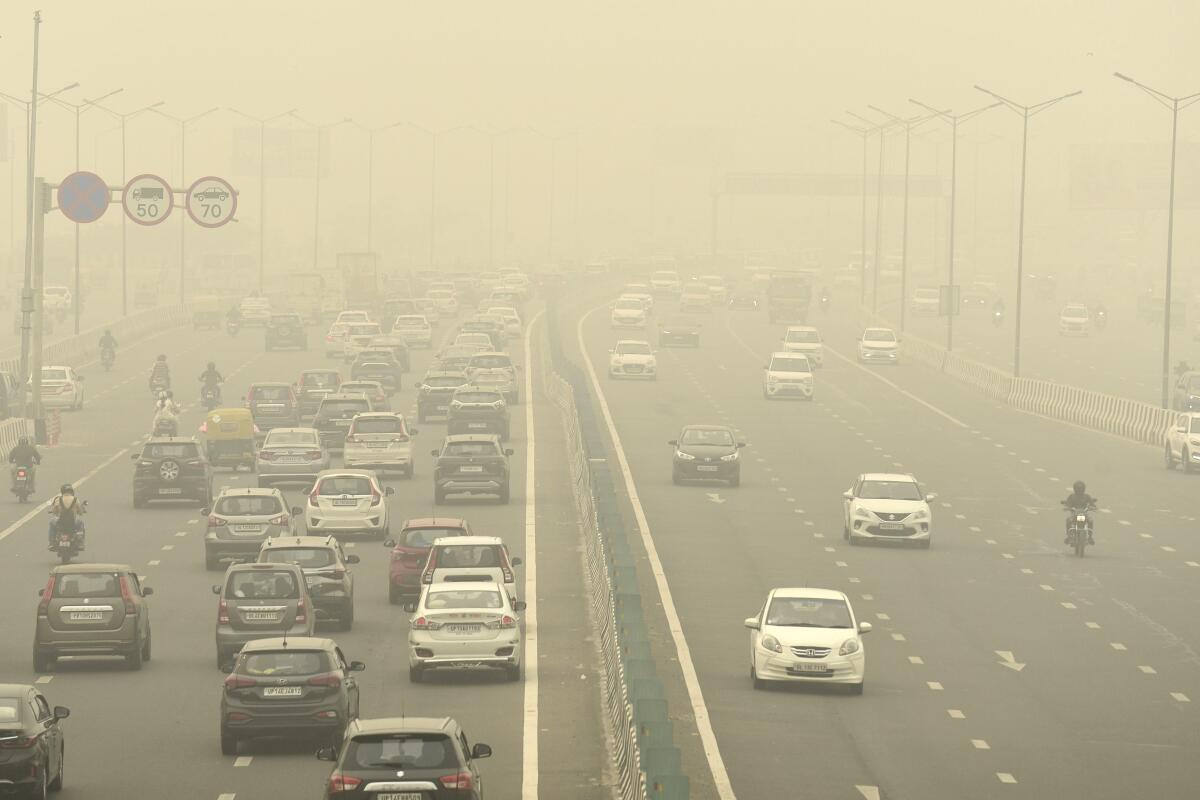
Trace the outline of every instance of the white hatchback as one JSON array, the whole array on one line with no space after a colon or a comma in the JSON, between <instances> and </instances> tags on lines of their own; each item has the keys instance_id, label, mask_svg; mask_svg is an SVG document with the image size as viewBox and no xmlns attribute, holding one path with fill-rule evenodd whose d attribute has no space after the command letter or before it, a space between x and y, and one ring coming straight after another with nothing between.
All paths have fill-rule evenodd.
<instances>
[{"instance_id":1,"label":"white hatchback","mask_svg":"<svg viewBox=\"0 0 1200 800\"><path fill-rule=\"evenodd\" d=\"M852 693L861 694L865 683L865 651L861 636L873 630L870 623L857 621L848 597L841 591L816 588L776 588L769 592L763 606L755 616L746 619L743 625L750 630L750 675L754 689L766 688L768 682L793 682L846 684Z\"/></svg>"},{"instance_id":2,"label":"white hatchback","mask_svg":"<svg viewBox=\"0 0 1200 800\"><path fill-rule=\"evenodd\" d=\"M432 344L432 327L424 315L398 315L393 323L391 333L401 336L410 347L419 347L430 348Z\"/></svg>"},{"instance_id":3,"label":"white hatchback","mask_svg":"<svg viewBox=\"0 0 1200 800\"><path fill-rule=\"evenodd\" d=\"M304 512L306 531L311 535L333 534L338 535L359 533L383 536L388 532L388 505L385 498L395 493L392 487L382 488L375 473L368 470L342 469L324 471L317 475L313 488L308 496Z\"/></svg>"},{"instance_id":4,"label":"white hatchback","mask_svg":"<svg viewBox=\"0 0 1200 800\"><path fill-rule=\"evenodd\" d=\"M611 305L610 323L613 328L646 328L647 314L644 303L640 300L630 297L622 297Z\"/></svg>"},{"instance_id":5,"label":"white hatchback","mask_svg":"<svg viewBox=\"0 0 1200 800\"><path fill-rule=\"evenodd\" d=\"M791 352L804 353L815 366L823 366L823 341L817 328L810 326L789 326L785 333L782 344L782 349Z\"/></svg>"},{"instance_id":6,"label":"white hatchback","mask_svg":"<svg viewBox=\"0 0 1200 800\"><path fill-rule=\"evenodd\" d=\"M1185 472L1192 472L1200 468L1200 414L1184 413L1179 415L1174 426L1167 432L1165 452L1165 465L1170 471L1177 464L1182 464Z\"/></svg>"},{"instance_id":7,"label":"white hatchback","mask_svg":"<svg viewBox=\"0 0 1200 800\"><path fill-rule=\"evenodd\" d=\"M859 362L878 362L894 364L898 363L899 349L899 339L891 328L866 328L857 343L858 357Z\"/></svg>"},{"instance_id":8,"label":"white hatchback","mask_svg":"<svg viewBox=\"0 0 1200 800\"><path fill-rule=\"evenodd\" d=\"M83 378L72 367L64 365L43 366L41 372L41 402L44 409L82 409L84 404L84 395ZM27 388L27 397L31 398L31 391Z\"/></svg>"},{"instance_id":9,"label":"white hatchback","mask_svg":"<svg viewBox=\"0 0 1200 800\"><path fill-rule=\"evenodd\" d=\"M609 367L609 378L643 378L656 381L657 375L657 363L655 353L650 344L646 341L634 340L619 340L610 352Z\"/></svg>"},{"instance_id":10,"label":"white hatchback","mask_svg":"<svg viewBox=\"0 0 1200 800\"><path fill-rule=\"evenodd\" d=\"M807 355L797 352L777 352L772 354L766 366L762 391L765 399L788 397L797 397L811 401L814 397L814 384L812 363Z\"/></svg>"},{"instance_id":11,"label":"white hatchback","mask_svg":"<svg viewBox=\"0 0 1200 800\"><path fill-rule=\"evenodd\" d=\"M926 494L913 476L906 474L870 473L859 475L848 490L843 493L844 517L844 539L853 546L863 540L871 539L913 542L919 546L928 549L931 542L931 510L929 504L937 494Z\"/></svg>"},{"instance_id":12,"label":"white hatchback","mask_svg":"<svg viewBox=\"0 0 1200 800\"><path fill-rule=\"evenodd\" d=\"M1089 332L1090 318L1088 307L1082 304L1069 304L1060 311L1058 329L1060 335L1066 335L1087 336Z\"/></svg>"}]
</instances>

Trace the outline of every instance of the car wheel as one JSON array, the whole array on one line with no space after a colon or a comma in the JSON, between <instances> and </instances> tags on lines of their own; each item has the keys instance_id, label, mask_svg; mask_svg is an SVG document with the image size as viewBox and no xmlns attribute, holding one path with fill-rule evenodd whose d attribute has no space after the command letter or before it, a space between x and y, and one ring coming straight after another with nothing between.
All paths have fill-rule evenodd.
<instances>
[{"instance_id":1,"label":"car wheel","mask_svg":"<svg viewBox=\"0 0 1200 800\"><path fill-rule=\"evenodd\" d=\"M64 785L65 759L65 744L60 747L59 763L57 772L55 777L50 783L48 787L50 791L55 792L61 791Z\"/></svg>"},{"instance_id":2,"label":"car wheel","mask_svg":"<svg viewBox=\"0 0 1200 800\"><path fill-rule=\"evenodd\" d=\"M54 658L40 654L35 647L33 654L33 668L36 673L45 673L49 672L52 666Z\"/></svg>"},{"instance_id":3,"label":"car wheel","mask_svg":"<svg viewBox=\"0 0 1200 800\"><path fill-rule=\"evenodd\" d=\"M921 549L925 549L927 550L931 548L931 539L926 539L918 541L918 545Z\"/></svg>"},{"instance_id":4,"label":"car wheel","mask_svg":"<svg viewBox=\"0 0 1200 800\"><path fill-rule=\"evenodd\" d=\"M850 546L857 546L859 542L852 532L847 531L845 538L847 542Z\"/></svg>"},{"instance_id":5,"label":"car wheel","mask_svg":"<svg viewBox=\"0 0 1200 800\"><path fill-rule=\"evenodd\" d=\"M510 682L517 682L521 680L522 676L522 665L519 663L515 665L505 667L506 679Z\"/></svg>"},{"instance_id":6,"label":"car wheel","mask_svg":"<svg viewBox=\"0 0 1200 800\"><path fill-rule=\"evenodd\" d=\"M238 752L238 748L239 742L236 736L233 735L223 727L220 732L220 742L222 755L231 756L236 756Z\"/></svg>"},{"instance_id":7,"label":"car wheel","mask_svg":"<svg viewBox=\"0 0 1200 800\"><path fill-rule=\"evenodd\" d=\"M506 483L499 493L499 503L504 504L508 504L510 500L510 487L508 483Z\"/></svg>"},{"instance_id":8,"label":"car wheel","mask_svg":"<svg viewBox=\"0 0 1200 800\"><path fill-rule=\"evenodd\" d=\"M206 570L211 571L219 570L221 566L221 562L219 557L210 554L206 552L205 559L205 566Z\"/></svg>"},{"instance_id":9,"label":"car wheel","mask_svg":"<svg viewBox=\"0 0 1200 800\"><path fill-rule=\"evenodd\" d=\"M136 509L144 507L145 501L136 495L134 495L132 499L132 506Z\"/></svg>"},{"instance_id":10,"label":"car wheel","mask_svg":"<svg viewBox=\"0 0 1200 800\"><path fill-rule=\"evenodd\" d=\"M419 666L409 666L409 680L413 683L420 683L423 681L424 673L423 667Z\"/></svg>"},{"instance_id":11,"label":"car wheel","mask_svg":"<svg viewBox=\"0 0 1200 800\"><path fill-rule=\"evenodd\" d=\"M1175 465L1173 456L1169 443L1165 447L1165 454L1164 461L1166 469L1170 471L1174 471Z\"/></svg>"},{"instance_id":12,"label":"car wheel","mask_svg":"<svg viewBox=\"0 0 1200 800\"><path fill-rule=\"evenodd\" d=\"M151 634L148 630L142 649L142 661L150 661L152 657L152 638Z\"/></svg>"},{"instance_id":13,"label":"car wheel","mask_svg":"<svg viewBox=\"0 0 1200 800\"><path fill-rule=\"evenodd\" d=\"M342 631L347 632L352 630L354 622L354 606L351 604L343 618L339 619L339 629Z\"/></svg>"},{"instance_id":14,"label":"car wheel","mask_svg":"<svg viewBox=\"0 0 1200 800\"><path fill-rule=\"evenodd\" d=\"M735 488L740 486L740 470L730 479L728 483L731 488Z\"/></svg>"},{"instance_id":15,"label":"car wheel","mask_svg":"<svg viewBox=\"0 0 1200 800\"><path fill-rule=\"evenodd\" d=\"M132 671L137 671L142 669L143 663L144 644L140 641L135 641L133 649L126 657L126 665Z\"/></svg>"},{"instance_id":16,"label":"car wheel","mask_svg":"<svg viewBox=\"0 0 1200 800\"><path fill-rule=\"evenodd\" d=\"M750 671L750 676L753 688L756 690L762 690L767 688L767 682L758 677L755 666L751 664Z\"/></svg>"},{"instance_id":17,"label":"car wheel","mask_svg":"<svg viewBox=\"0 0 1200 800\"><path fill-rule=\"evenodd\" d=\"M864 691L865 681L854 684L849 684L848 689L849 693L853 695L862 695Z\"/></svg>"},{"instance_id":18,"label":"car wheel","mask_svg":"<svg viewBox=\"0 0 1200 800\"><path fill-rule=\"evenodd\" d=\"M1181 455L1180 459L1185 473L1192 473L1194 470L1191 460L1189 450L1185 448L1181 451Z\"/></svg>"}]
</instances>

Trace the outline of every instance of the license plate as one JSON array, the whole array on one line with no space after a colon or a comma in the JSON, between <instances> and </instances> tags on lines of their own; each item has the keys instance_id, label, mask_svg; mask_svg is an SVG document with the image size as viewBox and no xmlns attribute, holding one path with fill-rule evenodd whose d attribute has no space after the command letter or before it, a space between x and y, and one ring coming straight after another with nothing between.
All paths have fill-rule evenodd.
<instances>
[{"instance_id":1,"label":"license plate","mask_svg":"<svg viewBox=\"0 0 1200 800\"><path fill-rule=\"evenodd\" d=\"M469 429L483 429L487 427L487 423L481 422L471 422L467 424Z\"/></svg>"},{"instance_id":2,"label":"license plate","mask_svg":"<svg viewBox=\"0 0 1200 800\"><path fill-rule=\"evenodd\" d=\"M349 507L356 506L358 502L356 499L348 498L346 499L334 499L332 503L334 506L343 507Z\"/></svg>"},{"instance_id":3,"label":"license plate","mask_svg":"<svg viewBox=\"0 0 1200 800\"><path fill-rule=\"evenodd\" d=\"M283 464L297 464L304 463L305 459L298 457L281 457L276 460L276 463Z\"/></svg>"},{"instance_id":4,"label":"license plate","mask_svg":"<svg viewBox=\"0 0 1200 800\"><path fill-rule=\"evenodd\" d=\"M366 445L369 448L384 448L388 447L389 443L385 442L367 442Z\"/></svg>"},{"instance_id":5,"label":"license plate","mask_svg":"<svg viewBox=\"0 0 1200 800\"><path fill-rule=\"evenodd\" d=\"M232 526L234 531L241 532L257 532L261 530L261 526L257 524L238 524Z\"/></svg>"},{"instance_id":6,"label":"license plate","mask_svg":"<svg viewBox=\"0 0 1200 800\"><path fill-rule=\"evenodd\" d=\"M882 530L904 530L905 526L899 523L880 523L879 527Z\"/></svg>"},{"instance_id":7,"label":"license plate","mask_svg":"<svg viewBox=\"0 0 1200 800\"><path fill-rule=\"evenodd\" d=\"M826 664L815 664L803 663L801 664L797 664L791 667L790 671L800 673L822 673L828 671Z\"/></svg>"},{"instance_id":8,"label":"license plate","mask_svg":"<svg viewBox=\"0 0 1200 800\"><path fill-rule=\"evenodd\" d=\"M445 627L448 633L459 633L463 634L479 632L480 626L475 624L450 624Z\"/></svg>"},{"instance_id":9,"label":"license plate","mask_svg":"<svg viewBox=\"0 0 1200 800\"><path fill-rule=\"evenodd\" d=\"M448 405L435 405L435 410L439 412L446 412L448 409Z\"/></svg>"},{"instance_id":10,"label":"license plate","mask_svg":"<svg viewBox=\"0 0 1200 800\"><path fill-rule=\"evenodd\" d=\"M337 419L333 421L335 425L340 427L345 426L349 426L352 420L348 419Z\"/></svg>"},{"instance_id":11,"label":"license plate","mask_svg":"<svg viewBox=\"0 0 1200 800\"><path fill-rule=\"evenodd\" d=\"M466 473L480 473L484 470L482 465L468 465L460 467L460 471Z\"/></svg>"},{"instance_id":12,"label":"license plate","mask_svg":"<svg viewBox=\"0 0 1200 800\"><path fill-rule=\"evenodd\" d=\"M182 488L161 488L158 490L158 494L163 495L178 495L182 493Z\"/></svg>"},{"instance_id":13,"label":"license plate","mask_svg":"<svg viewBox=\"0 0 1200 800\"><path fill-rule=\"evenodd\" d=\"M711 472L715 472L718 470L718 466L698 466L696 471Z\"/></svg>"},{"instance_id":14,"label":"license plate","mask_svg":"<svg viewBox=\"0 0 1200 800\"><path fill-rule=\"evenodd\" d=\"M284 686L280 687L264 687L263 694L264 697L294 697L302 695L302 687L298 686Z\"/></svg>"},{"instance_id":15,"label":"license plate","mask_svg":"<svg viewBox=\"0 0 1200 800\"><path fill-rule=\"evenodd\" d=\"M277 621L279 618L279 614L272 612L260 612L249 611L244 612L243 616L246 621Z\"/></svg>"},{"instance_id":16,"label":"license plate","mask_svg":"<svg viewBox=\"0 0 1200 800\"><path fill-rule=\"evenodd\" d=\"M103 612L99 611L80 611L76 612L70 612L70 619L73 621L103 620Z\"/></svg>"},{"instance_id":17,"label":"license plate","mask_svg":"<svg viewBox=\"0 0 1200 800\"><path fill-rule=\"evenodd\" d=\"M416 792L390 792L384 793L374 794L375 800L422 800L422 793Z\"/></svg>"}]
</instances>

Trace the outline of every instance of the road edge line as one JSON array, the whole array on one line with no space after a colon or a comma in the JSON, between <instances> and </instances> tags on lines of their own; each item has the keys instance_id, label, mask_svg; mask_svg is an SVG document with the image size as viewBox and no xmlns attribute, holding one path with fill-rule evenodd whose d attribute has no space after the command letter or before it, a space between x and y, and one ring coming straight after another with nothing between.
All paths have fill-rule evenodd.
<instances>
[{"instance_id":1,"label":"road edge line","mask_svg":"<svg viewBox=\"0 0 1200 800\"><path fill-rule=\"evenodd\" d=\"M526 437L525 531L524 545L525 593L527 606L524 617L525 629L523 653L524 674L522 766L522 800L537 800L539 795L539 728L538 705L539 696L537 622L538 606L537 589L536 518L536 460L532 353L533 331L544 312L540 311L530 320L525 332L524 353L524 390Z\"/></svg>"}]
</instances>

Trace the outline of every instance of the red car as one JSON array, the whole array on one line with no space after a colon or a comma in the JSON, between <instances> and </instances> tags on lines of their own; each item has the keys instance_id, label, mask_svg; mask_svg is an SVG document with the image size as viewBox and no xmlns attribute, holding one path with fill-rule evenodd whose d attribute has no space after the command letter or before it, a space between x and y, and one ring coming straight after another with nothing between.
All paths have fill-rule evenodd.
<instances>
[{"instance_id":1,"label":"red car","mask_svg":"<svg viewBox=\"0 0 1200 800\"><path fill-rule=\"evenodd\" d=\"M384 540L385 546L392 548L389 571L389 601L393 604L401 604L405 597L418 597L421 587L421 574L429 552L435 540L445 537L474 535L467 521L460 518L432 517L428 518L416 518L405 521L397 538Z\"/></svg>"}]
</instances>

